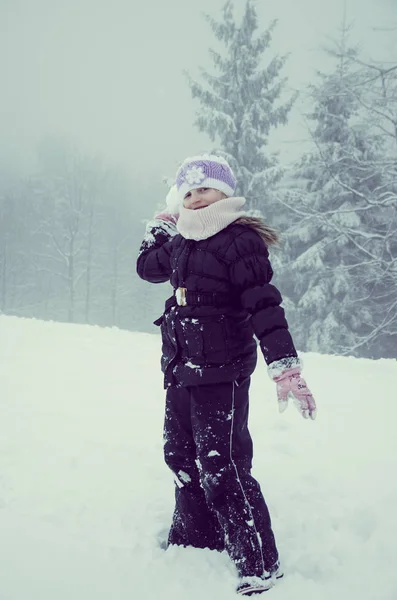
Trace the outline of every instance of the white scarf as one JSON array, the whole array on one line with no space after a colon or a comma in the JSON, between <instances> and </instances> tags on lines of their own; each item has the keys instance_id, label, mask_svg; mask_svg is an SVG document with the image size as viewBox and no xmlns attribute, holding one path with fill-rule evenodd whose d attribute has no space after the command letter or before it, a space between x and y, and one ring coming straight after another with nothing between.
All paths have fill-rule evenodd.
<instances>
[{"instance_id":1,"label":"white scarf","mask_svg":"<svg viewBox=\"0 0 397 600\"><path fill-rule=\"evenodd\" d=\"M183 207L180 208L179 217L177 224L178 232L186 239L192 239L197 241L209 238L228 226L233 222L246 214L245 211L238 210L247 202L244 197L229 197L217 201L203 208L194 210Z\"/></svg>"}]
</instances>

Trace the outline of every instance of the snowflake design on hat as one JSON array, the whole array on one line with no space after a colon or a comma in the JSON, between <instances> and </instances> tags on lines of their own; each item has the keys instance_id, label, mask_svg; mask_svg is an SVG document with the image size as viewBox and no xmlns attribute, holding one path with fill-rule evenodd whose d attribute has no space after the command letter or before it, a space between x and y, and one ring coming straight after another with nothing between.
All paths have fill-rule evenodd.
<instances>
[{"instance_id":1,"label":"snowflake design on hat","mask_svg":"<svg viewBox=\"0 0 397 600\"><path fill-rule=\"evenodd\" d=\"M198 184L202 182L207 176L204 171L202 167L196 166L192 167L186 171L185 176L185 180L189 185L194 184Z\"/></svg>"}]
</instances>

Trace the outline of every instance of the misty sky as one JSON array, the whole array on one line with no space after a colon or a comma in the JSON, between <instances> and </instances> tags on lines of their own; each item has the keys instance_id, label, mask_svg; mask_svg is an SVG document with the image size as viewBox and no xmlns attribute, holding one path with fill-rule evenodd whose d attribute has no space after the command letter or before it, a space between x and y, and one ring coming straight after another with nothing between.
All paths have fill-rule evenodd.
<instances>
[{"instance_id":1,"label":"misty sky","mask_svg":"<svg viewBox=\"0 0 397 600\"><path fill-rule=\"evenodd\" d=\"M0 66L1 70L0 119L0 159L5 167L16 163L31 164L37 142L46 135L63 135L73 140L82 150L97 153L137 175L148 176L155 179L174 173L177 165L184 157L211 148L209 140L193 128L195 106L183 73L184 69L197 76L200 66L211 69L207 47L216 46L213 36L201 13L206 11L216 18L220 17L223 0L6 0L0 0ZM319 45L327 43L327 36L335 37L343 15L343 0L258 0L258 12L264 28L274 16L280 19L270 54L292 52L286 71L292 87L301 88L313 78L313 71L325 64ZM372 58L396 60L396 44L392 44L390 35L375 29L397 24L397 0L348 0L348 21L355 20L354 38ZM298 152L306 131L300 126L301 101L295 109L290 126L277 134L274 142L286 160ZM236 16L241 14L246 0L235 0Z\"/></svg>"}]
</instances>

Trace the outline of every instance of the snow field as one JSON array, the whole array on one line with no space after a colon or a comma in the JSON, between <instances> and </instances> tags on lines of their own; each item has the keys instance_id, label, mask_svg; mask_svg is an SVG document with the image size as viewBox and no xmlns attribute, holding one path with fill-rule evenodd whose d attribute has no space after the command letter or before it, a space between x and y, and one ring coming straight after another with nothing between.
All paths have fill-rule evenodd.
<instances>
[{"instance_id":1,"label":"snow field","mask_svg":"<svg viewBox=\"0 0 397 600\"><path fill-rule=\"evenodd\" d=\"M188 595L190 600L235 598L235 572L226 554L190 548L159 549L158 539L166 534L173 508L173 480L162 460L162 426L164 394L159 366L160 342L158 335L145 334L0 316L0 600L24 600L28 596L42 600L71 600L133 599L180 600ZM397 361L377 361L304 354L304 375L318 402L318 420L304 421L292 405L284 415L278 415L274 384L268 378L261 356L252 382L251 427L255 451L254 475L258 478L269 506L286 578L268 593L276 600L335 600L395 600L397 596L397 572L395 565L397 482L396 399Z\"/></svg>"}]
</instances>

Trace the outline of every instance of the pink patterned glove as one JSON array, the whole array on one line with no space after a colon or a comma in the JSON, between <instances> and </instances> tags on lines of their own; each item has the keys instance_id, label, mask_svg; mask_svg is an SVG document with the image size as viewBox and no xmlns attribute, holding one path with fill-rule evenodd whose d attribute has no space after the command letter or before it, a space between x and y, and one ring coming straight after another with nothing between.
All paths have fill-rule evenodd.
<instances>
[{"instance_id":1,"label":"pink patterned glove","mask_svg":"<svg viewBox=\"0 0 397 600\"><path fill-rule=\"evenodd\" d=\"M316 404L312 394L307 386L306 382L301 376L301 371L300 367L295 367L282 372L281 375L275 376L273 378L277 385L277 393L279 405L279 412L281 413L285 411L288 405L288 398L293 399L298 410L305 419L311 418L313 421L316 417Z\"/></svg>"},{"instance_id":2,"label":"pink patterned glove","mask_svg":"<svg viewBox=\"0 0 397 600\"><path fill-rule=\"evenodd\" d=\"M175 226L176 226L179 216L178 214L172 214L165 212L164 212L157 214L154 218L154 219L159 220L161 220L169 222Z\"/></svg>"}]
</instances>

